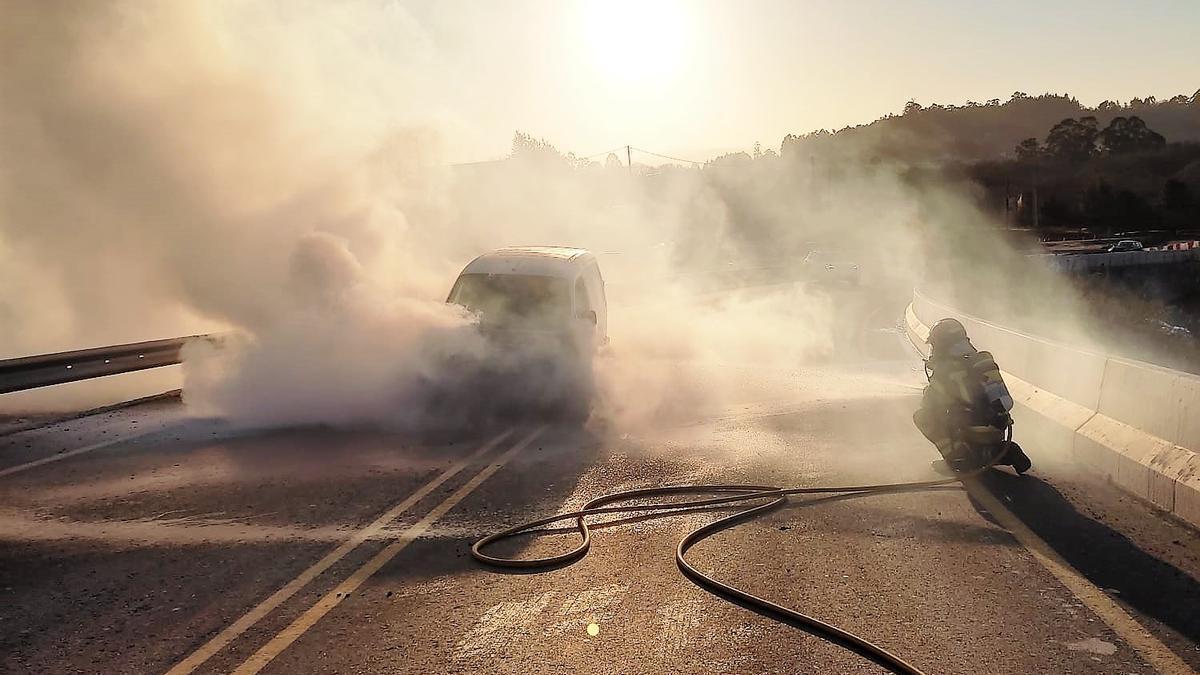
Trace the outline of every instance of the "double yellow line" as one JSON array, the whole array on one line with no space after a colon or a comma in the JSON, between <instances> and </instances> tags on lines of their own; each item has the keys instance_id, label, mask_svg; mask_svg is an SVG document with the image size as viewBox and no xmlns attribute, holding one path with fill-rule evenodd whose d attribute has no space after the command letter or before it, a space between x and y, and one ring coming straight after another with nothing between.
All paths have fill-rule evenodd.
<instances>
[{"instance_id":1,"label":"double yellow line","mask_svg":"<svg viewBox=\"0 0 1200 675\"><path fill-rule=\"evenodd\" d=\"M233 671L239 675L250 675L258 672L358 588L366 580L427 531L431 525L448 512L537 438L545 430L543 426L534 429L483 468L479 473L435 507L423 518L402 532L386 547L330 591ZM496 436L470 455L456 462L408 497L395 505L249 611L202 646L167 671L166 675L188 675L365 541L378 535L381 531L440 486L490 452L513 434L511 428Z\"/></svg>"}]
</instances>

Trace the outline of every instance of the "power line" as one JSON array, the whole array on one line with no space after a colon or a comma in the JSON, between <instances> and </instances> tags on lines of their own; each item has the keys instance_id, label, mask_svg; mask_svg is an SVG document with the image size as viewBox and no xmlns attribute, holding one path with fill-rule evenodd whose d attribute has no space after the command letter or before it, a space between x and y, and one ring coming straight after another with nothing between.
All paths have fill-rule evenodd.
<instances>
[{"instance_id":1,"label":"power line","mask_svg":"<svg viewBox=\"0 0 1200 675\"><path fill-rule=\"evenodd\" d=\"M625 146L619 146L619 147L609 150L603 152L597 153L590 155L578 157L578 159L583 160L587 160L604 155L612 154L617 152Z\"/></svg>"},{"instance_id":2,"label":"power line","mask_svg":"<svg viewBox=\"0 0 1200 675\"><path fill-rule=\"evenodd\" d=\"M636 147L632 146L619 146L615 148L601 152L583 156L577 156L577 159L585 161L602 156L619 153L622 149L630 149L648 155L680 163L699 165L706 163L703 161L691 160L670 156Z\"/></svg>"},{"instance_id":3,"label":"power line","mask_svg":"<svg viewBox=\"0 0 1200 675\"><path fill-rule=\"evenodd\" d=\"M633 149L639 152L664 159L690 164L703 164L704 162L679 158L665 155L639 148L634 147Z\"/></svg>"}]
</instances>

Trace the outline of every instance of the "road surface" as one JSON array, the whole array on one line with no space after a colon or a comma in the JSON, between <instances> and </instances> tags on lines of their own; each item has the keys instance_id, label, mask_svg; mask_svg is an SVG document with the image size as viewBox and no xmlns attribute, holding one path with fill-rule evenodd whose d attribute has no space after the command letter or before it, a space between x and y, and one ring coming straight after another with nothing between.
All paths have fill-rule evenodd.
<instances>
[{"instance_id":1,"label":"road surface","mask_svg":"<svg viewBox=\"0 0 1200 675\"><path fill-rule=\"evenodd\" d=\"M880 669L837 647L721 600L685 580L672 560L678 538L718 515L708 512L642 520L597 529L591 554L572 566L536 574L499 573L472 562L468 545L486 533L625 488L696 482L819 485L930 478L932 451L910 424L923 378L919 360L896 328L904 296L841 290L837 354L784 371L743 364L708 365L740 387L719 412L672 419L650 429L619 434L524 421L459 438L414 438L378 432L301 429L254 433L231 430L218 421L189 419L178 401L160 401L0 437L0 671L108 673L873 673ZM972 487L794 504L714 537L691 553L699 568L732 584L867 636L930 673L1183 673L1200 666L1200 536L1107 485L1028 446L1036 470L1022 479L1000 471ZM499 547L503 552L540 555L574 544L572 532Z\"/></svg>"}]
</instances>

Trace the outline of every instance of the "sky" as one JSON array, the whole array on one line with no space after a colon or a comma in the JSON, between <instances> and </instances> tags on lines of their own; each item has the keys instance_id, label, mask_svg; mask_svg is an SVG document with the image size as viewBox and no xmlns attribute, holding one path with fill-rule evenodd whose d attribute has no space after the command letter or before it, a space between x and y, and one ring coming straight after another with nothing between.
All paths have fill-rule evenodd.
<instances>
[{"instance_id":1,"label":"sky","mask_svg":"<svg viewBox=\"0 0 1200 675\"><path fill-rule=\"evenodd\" d=\"M421 99L430 104L417 114L435 117L446 130L445 148L453 161L483 160L504 155L517 128L584 156L627 144L687 158L703 159L723 150L778 147L783 135L864 123L902 109L907 100L953 104L1009 97L1014 91L1070 93L1086 104L1152 95L1163 98L1200 89L1200 3L1193 0L1116 1L1112 0L1011 0L1001 3L954 0L865 1L707 0L409 0L396 5L405 18L405 47L397 55L411 63L416 50L429 78L416 77Z\"/></svg>"}]
</instances>

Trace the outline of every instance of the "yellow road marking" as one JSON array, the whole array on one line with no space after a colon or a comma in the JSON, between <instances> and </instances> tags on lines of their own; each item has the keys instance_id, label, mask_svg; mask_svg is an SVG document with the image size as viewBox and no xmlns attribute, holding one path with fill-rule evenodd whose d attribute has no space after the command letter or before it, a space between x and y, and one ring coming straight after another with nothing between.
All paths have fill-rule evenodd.
<instances>
[{"instance_id":1,"label":"yellow road marking","mask_svg":"<svg viewBox=\"0 0 1200 675\"><path fill-rule=\"evenodd\" d=\"M1132 647L1156 670L1163 675L1192 675L1196 672L1179 657L1135 620L1109 597L1077 571L976 480L966 480L965 484L970 494L980 503L1032 554L1034 558L1074 595L1098 616L1115 632Z\"/></svg>"},{"instance_id":2,"label":"yellow road marking","mask_svg":"<svg viewBox=\"0 0 1200 675\"><path fill-rule=\"evenodd\" d=\"M502 442L513 432L509 429L496 436L470 455L458 461L405 499L395 505L322 558L226 628L208 642L167 671L167 675L185 675L190 673L226 646L363 542L376 535L397 518L441 485Z\"/></svg>"},{"instance_id":3,"label":"yellow road marking","mask_svg":"<svg viewBox=\"0 0 1200 675\"><path fill-rule=\"evenodd\" d=\"M398 538L323 597L234 671L234 675L252 675L258 672L358 588L366 580L415 540L424 534L432 524L448 512L501 468L515 455L526 447L544 430L544 426L535 429L431 511L421 520L404 531Z\"/></svg>"}]
</instances>

